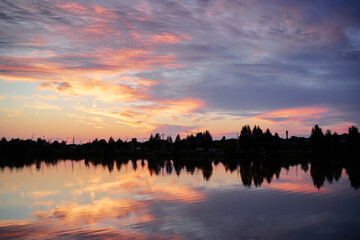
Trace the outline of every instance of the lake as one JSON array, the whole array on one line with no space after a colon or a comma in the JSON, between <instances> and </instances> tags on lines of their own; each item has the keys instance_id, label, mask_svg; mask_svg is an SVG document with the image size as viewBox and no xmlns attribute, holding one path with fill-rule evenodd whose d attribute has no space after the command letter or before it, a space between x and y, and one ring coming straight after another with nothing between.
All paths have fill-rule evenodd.
<instances>
[{"instance_id":1,"label":"lake","mask_svg":"<svg viewBox=\"0 0 360 240\"><path fill-rule=\"evenodd\" d=\"M10 239L102 239L271 239L360 239L360 192L358 184L359 177L351 173L343 168L311 166L307 163L288 165L279 164L265 165L250 163L241 164L214 162L169 161L161 160L114 161L59 160L52 162L40 162L19 167L2 166L0 176L0 237Z\"/></svg>"}]
</instances>

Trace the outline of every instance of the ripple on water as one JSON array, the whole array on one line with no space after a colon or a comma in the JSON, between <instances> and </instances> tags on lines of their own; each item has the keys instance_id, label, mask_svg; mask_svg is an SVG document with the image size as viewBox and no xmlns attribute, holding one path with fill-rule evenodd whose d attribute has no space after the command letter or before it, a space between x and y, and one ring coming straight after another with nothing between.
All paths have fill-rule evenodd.
<instances>
[{"instance_id":1,"label":"ripple on water","mask_svg":"<svg viewBox=\"0 0 360 240\"><path fill-rule=\"evenodd\" d=\"M152 163L156 171L149 171L147 163L136 169L130 166L134 163L123 166L117 162L118 170L110 172L108 167L84 166L84 162L61 161L55 166L41 166L41 171L35 171L30 167L11 172L5 168L1 175L0 198L0 209L9 208L1 213L0 234L1 238L26 239L69 238L100 239L116 239L120 238L133 239L168 239L172 238L199 239L237 239L241 238L272 239L329 239L342 236L349 239L359 236L357 228L360 224L358 216L359 211L360 193L350 188L349 181L344 173L338 183L329 184L325 182L319 190L315 185L309 172L304 172L293 167L281 172L278 179L272 178L270 184L253 169L249 173L236 169L232 172L227 170L221 163L212 169L208 166L205 177L203 169L195 169L189 173L184 170L171 171L169 162L165 165L168 169L166 173ZM17 208L23 215L8 213ZM247 187L243 185L241 174L247 181ZM9 216L13 216L11 220L6 220Z\"/></svg>"}]
</instances>

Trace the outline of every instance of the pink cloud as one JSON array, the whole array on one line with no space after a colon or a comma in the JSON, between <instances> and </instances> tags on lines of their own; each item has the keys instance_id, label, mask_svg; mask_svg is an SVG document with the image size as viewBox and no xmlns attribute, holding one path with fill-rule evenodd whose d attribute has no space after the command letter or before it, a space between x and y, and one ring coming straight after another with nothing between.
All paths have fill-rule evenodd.
<instances>
[{"instance_id":1,"label":"pink cloud","mask_svg":"<svg viewBox=\"0 0 360 240\"><path fill-rule=\"evenodd\" d=\"M260 120L272 122L280 122L303 121L311 119L318 119L322 117L324 113L330 112L330 108L306 107L301 107L299 108L295 108L285 109L273 111L258 115L254 117L255 119Z\"/></svg>"}]
</instances>

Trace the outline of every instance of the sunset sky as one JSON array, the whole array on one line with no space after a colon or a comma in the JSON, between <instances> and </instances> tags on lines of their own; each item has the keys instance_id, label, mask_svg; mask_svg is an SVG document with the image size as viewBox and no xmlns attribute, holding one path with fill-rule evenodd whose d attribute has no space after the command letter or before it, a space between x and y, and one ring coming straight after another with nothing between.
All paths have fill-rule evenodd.
<instances>
[{"instance_id":1,"label":"sunset sky","mask_svg":"<svg viewBox=\"0 0 360 240\"><path fill-rule=\"evenodd\" d=\"M227 1L197 0L159 1L155 0L61 1L32 1L0 0L0 135L9 138L28 138L65 139L74 137L82 142L98 138L127 138L136 137L140 142L157 132L174 136L179 132L183 137L192 132L209 130L216 139L222 136L234 137L244 124L259 125L263 129L269 128L283 137L288 129L290 135L308 136L314 123L325 129L344 133L350 125L360 125L360 1L314 1L288 1L232 0Z\"/></svg>"}]
</instances>

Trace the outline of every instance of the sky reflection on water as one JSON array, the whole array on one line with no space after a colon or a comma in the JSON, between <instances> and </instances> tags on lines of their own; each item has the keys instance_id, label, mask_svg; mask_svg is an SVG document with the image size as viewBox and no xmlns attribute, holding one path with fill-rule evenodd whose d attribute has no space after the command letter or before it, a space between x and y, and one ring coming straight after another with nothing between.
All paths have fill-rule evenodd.
<instances>
[{"instance_id":1,"label":"sky reflection on water","mask_svg":"<svg viewBox=\"0 0 360 240\"><path fill-rule=\"evenodd\" d=\"M308 170L300 165L284 168L268 181L263 181L257 187L253 184L244 186L244 171L239 167L230 171L221 163L211 166L211 178L206 177L206 170L197 168L191 169L181 169L179 176L170 160L161 167L152 169L151 162L131 161L126 164L115 163L115 169L81 161L65 160L54 165L42 163L39 169L33 165L18 169L3 168L1 173L0 198L0 237L17 239L76 238L117 238L121 237L131 239L157 238L190 239L200 238L223 239L254 238L263 239L276 238L299 239L305 238L318 239L333 239L338 238L355 239L360 237L356 227L360 225L359 214L360 192L352 189L344 169L340 178L332 184L326 182L320 189L315 186Z\"/></svg>"}]
</instances>

